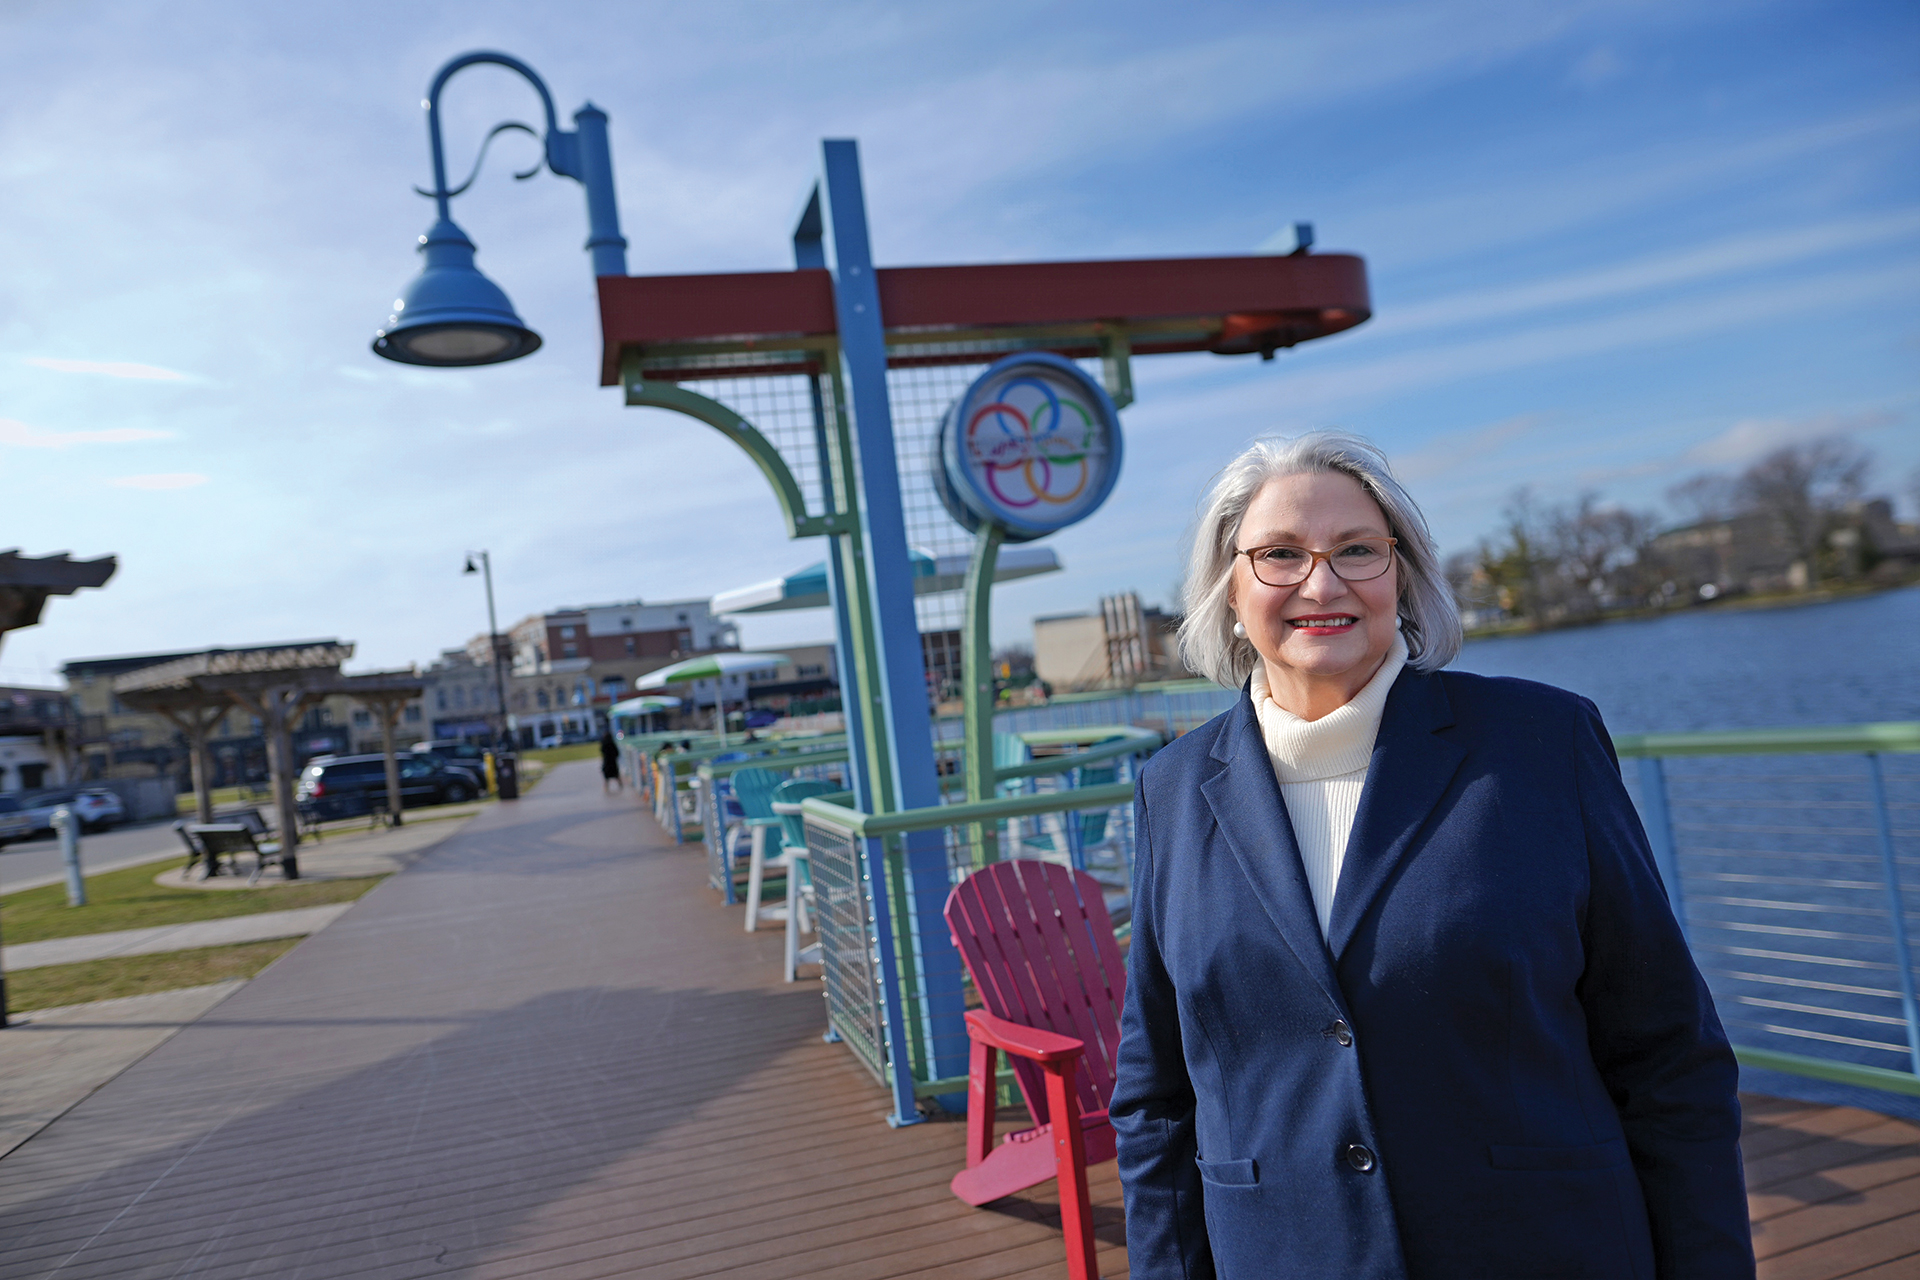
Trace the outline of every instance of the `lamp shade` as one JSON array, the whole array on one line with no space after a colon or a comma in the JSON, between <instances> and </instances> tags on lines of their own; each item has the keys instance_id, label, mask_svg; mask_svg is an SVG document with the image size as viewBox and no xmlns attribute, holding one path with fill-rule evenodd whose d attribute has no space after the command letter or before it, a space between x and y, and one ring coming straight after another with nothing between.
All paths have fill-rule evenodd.
<instances>
[{"instance_id":1,"label":"lamp shade","mask_svg":"<svg viewBox=\"0 0 1920 1280\"><path fill-rule=\"evenodd\" d=\"M538 350L542 339L521 322L504 292L475 267L475 246L457 225L443 217L420 239L427 266L396 302L385 326L377 330L372 346L374 354L403 363L438 366L473 366L510 361Z\"/></svg>"}]
</instances>

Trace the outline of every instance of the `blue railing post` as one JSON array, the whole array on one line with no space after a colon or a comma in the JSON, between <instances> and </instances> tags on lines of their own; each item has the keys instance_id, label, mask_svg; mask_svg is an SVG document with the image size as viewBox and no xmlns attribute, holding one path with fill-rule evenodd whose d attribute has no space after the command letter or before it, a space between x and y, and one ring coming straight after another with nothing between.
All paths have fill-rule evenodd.
<instances>
[{"instance_id":1,"label":"blue railing post","mask_svg":"<svg viewBox=\"0 0 1920 1280\"><path fill-rule=\"evenodd\" d=\"M1913 963L1906 924L1904 900L1896 859L1882 766L1879 753L1866 753L1883 874L1888 898L1889 911L1912 1069L1920 1077L1920 1001L1916 997Z\"/></svg>"},{"instance_id":2,"label":"blue railing post","mask_svg":"<svg viewBox=\"0 0 1920 1280\"><path fill-rule=\"evenodd\" d=\"M1666 887L1671 907L1684 935L1691 941L1673 832L1662 758L1655 756L1641 756L1638 764L1646 830L1656 863Z\"/></svg>"}]
</instances>

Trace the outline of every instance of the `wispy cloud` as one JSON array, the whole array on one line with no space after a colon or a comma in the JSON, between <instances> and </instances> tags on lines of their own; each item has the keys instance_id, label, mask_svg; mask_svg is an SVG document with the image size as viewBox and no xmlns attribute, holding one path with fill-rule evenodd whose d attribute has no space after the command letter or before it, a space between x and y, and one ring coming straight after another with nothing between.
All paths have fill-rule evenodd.
<instances>
[{"instance_id":1,"label":"wispy cloud","mask_svg":"<svg viewBox=\"0 0 1920 1280\"><path fill-rule=\"evenodd\" d=\"M1808 417L1771 419L1751 418L1737 422L1722 432L1696 445L1686 452L1682 461L1696 466L1719 467L1742 466L1778 448L1828 436L1872 429L1896 421L1898 416L1884 411L1869 411L1855 414L1826 413Z\"/></svg>"},{"instance_id":2,"label":"wispy cloud","mask_svg":"<svg viewBox=\"0 0 1920 1280\"><path fill-rule=\"evenodd\" d=\"M163 367L131 362L109 362L63 359L48 357L25 357L25 363L57 372L87 374L123 379L178 382L191 380L189 375Z\"/></svg>"},{"instance_id":3,"label":"wispy cloud","mask_svg":"<svg viewBox=\"0 0 1920 1280\"><path fill-rule=\"evenodd\" d=\"M170 438L171 432L146 428L113 428L97 430L61 432L43 430L26 423L10 419L0 419L0 446L63 449L77 445L125 443Z\"/></svg>"},{"instance_id":4,"label":"wispy cloud","mask_svg":"<svg viewBox=\"0 0 1920 1280\"><path fill-rule=\"evenodd\" d=\"M1391 459L1395 473L1403 482L1411 483L1433 479L1465 466L1482 466L1488 456L1506 445L1531 434L1547 422L1546 415L1529 413L1476 428L1447 434L1430 442L1419 450L1396 455Z\"/></svg>"},{"instance_id":5,"label":"wispy cloud","mask_svg":"<svg viewBox=\"0 0 1920 1280\"><path fill-rule=\"evenodd\" d=\"M191 488L207 483L209 477L199 473L160 473L156 474L126 476L111 478L106 483L113 487L151 491L161 491Z\"/></svg>"},{"instance_id":6,"label":"wispy cloud","mask_svg":"<svg viewBox=\"0 0 1920 1280\"><path fill-rule=\"evenodd\" d=\"M1920 233L1920 209L1907 209L1886 216L1833 222L1817 226L1734 237L1672 253L1646 257L1594 271L1561 276L1506 289L1452 295L1391 310L1373 323L1372 333L1381 337L1437 328L1453 329L1465 323L1509 318L1543 310L1602 301L1757 270L1776 270L1806 259L1877 244L1908 240Z\"/></svg>"}]
</instances>

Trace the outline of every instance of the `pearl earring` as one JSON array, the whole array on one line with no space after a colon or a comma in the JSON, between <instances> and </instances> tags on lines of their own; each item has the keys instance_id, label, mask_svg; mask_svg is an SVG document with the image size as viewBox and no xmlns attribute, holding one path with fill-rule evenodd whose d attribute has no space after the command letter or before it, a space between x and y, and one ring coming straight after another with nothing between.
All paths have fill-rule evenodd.
<instances>
[{"instance_id":1,"label":"pearl earring","mask_svg":"<svg viewBox=\"0 0 1920 1280\"><path fill-rule=\"evenodd\" d=\"M1243 640L1247 638L1247 632L1243 622L1236 621L1232 629L1234 636Z\"/></svg>"}]
</instances>

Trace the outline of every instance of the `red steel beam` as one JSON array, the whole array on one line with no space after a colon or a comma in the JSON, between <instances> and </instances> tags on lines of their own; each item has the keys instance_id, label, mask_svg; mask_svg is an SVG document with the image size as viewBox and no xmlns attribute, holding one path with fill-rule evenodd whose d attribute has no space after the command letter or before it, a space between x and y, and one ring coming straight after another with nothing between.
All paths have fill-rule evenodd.
<instances>
[{"instance_id":1,"label":"red steel beam","mask_svg":"<svg viewBox=\"0 0 1920 1280\"><path fill-rule=\"evenodd\" d=\"M1347 254L1004 264L880 269L877 273L882 312L889 329L1016 329L1027 326L1193 320L1202 337L1169 342L1141 334L1133 349L1142 353L1183 350L1249 351L1293 344L1352 327L1368 319L1371 309L1364 260ZM829 273L819 268L780 272L599 278L603 332L603 385L617 385L621 352L667 343L732 342L779 349L781 340L832 334L835 324ZM1078 355L1083 343L1064 342L1061 349ZM903 352L901 363L921 362Z\"/></svg>"}]
</instances>

